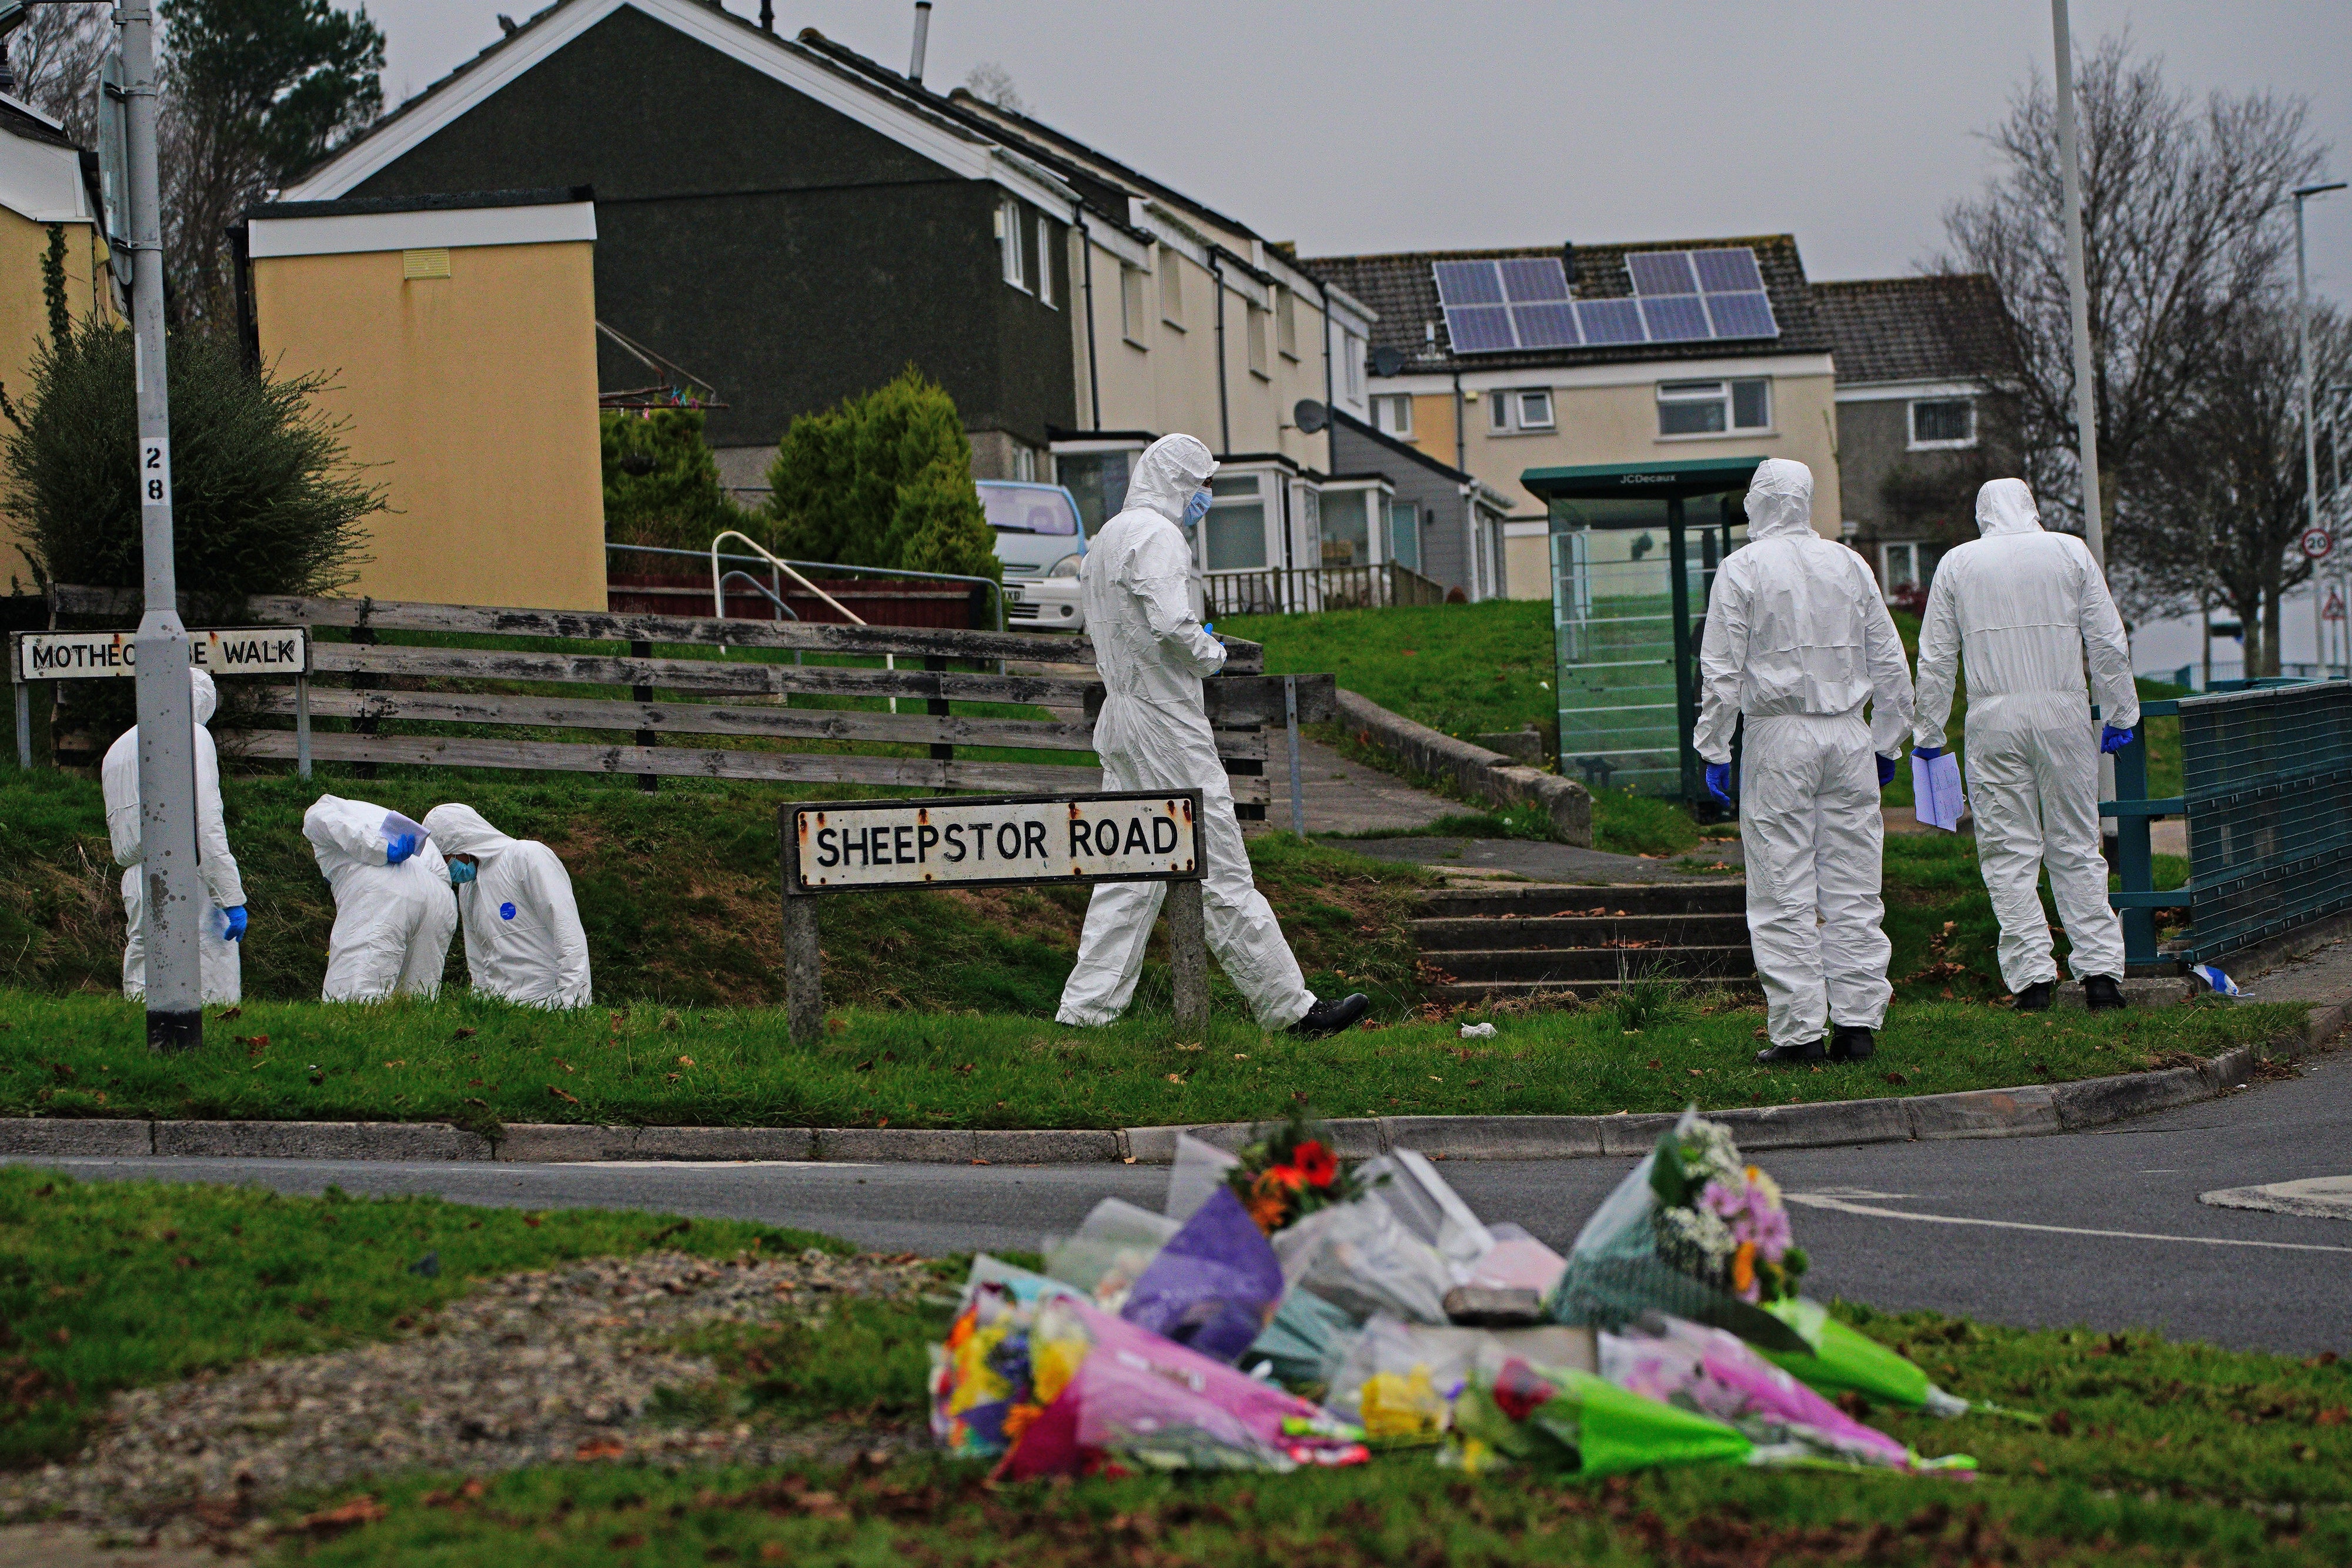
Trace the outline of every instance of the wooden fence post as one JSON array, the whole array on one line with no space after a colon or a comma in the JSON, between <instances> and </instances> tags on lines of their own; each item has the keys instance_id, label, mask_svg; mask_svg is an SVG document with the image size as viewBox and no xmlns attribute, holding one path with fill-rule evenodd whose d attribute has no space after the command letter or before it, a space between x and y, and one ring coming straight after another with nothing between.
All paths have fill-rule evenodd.
<instances>
[{"instance_id":1,"label":"wooden fence post","mask_svg":"<svg viewBox=\"0 0 2352 1568\"><path fill-rule=\"evenodd\" d=\"M635 735L635 745L648 749L660 745L658 733L649 729L640 729ZM630 643L631 653L635 658L650 660L654 652L651 641L636 640ZM654 700L655 689L652 685L638 685L632 688L632 699L642 704L649 704ZM638 776L639 789L649 792L658 791L659 775L643 774Z\"/></svg>"},{"instance_id":2,"label":"wooden fence post","mask_svg":"<svg viewBox=\"0 0 2352 1568\"><path fill-rule=\"evenodd\" d=\"M789 1038L794 1045L813 1045L822 1038L824 1017L817 901L814 896L787 894L782 898L784 967Z\"/></svg>"},{"instance_id":3,"label":"wooden fence post","mask_svg":"<svg viewBox=\"0 0 2352 1568\"><path fill-rule=\"evenodd\" d=\"M1175 1023L1180 1032L1206 1031L1209 1006L1203 901L1200 880L1171 882L1167 898L1173 978Z\"/></svg>"}]
</instances>

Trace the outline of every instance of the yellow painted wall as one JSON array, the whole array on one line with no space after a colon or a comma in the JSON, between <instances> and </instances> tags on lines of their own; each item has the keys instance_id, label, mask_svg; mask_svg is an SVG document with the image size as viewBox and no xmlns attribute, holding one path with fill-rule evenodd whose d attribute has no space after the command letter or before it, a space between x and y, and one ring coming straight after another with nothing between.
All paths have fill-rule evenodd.
<instances>
[{"instance_id":1,"label":"yellow painted wall","mask_svg":"<svg viewBox=\"0 0 2352 1568\"><path fill-rule=\"evenodd\" d=\"M259 258L252 266L262 357L284 375L325 371L332 381L318 400L324 412L349 421L344 434L353 458L387 487L393 512L370 518L369 557L349 593L386 599L599 611L606 607L592 244L580 242L452 248L449 277L404 280L402 251Z\"/></svg>"},{"instance_id":2,"label":"yellow painted wall","mask_svg":"<svg viewBox=\"0 0 2352 1568\"><path fill-rule=\"evenodd\" d=\"M37 349L48 340L48 318L42 280L42 263L49 246L47 225L33 222L10 210L0 208L0 384L11 399L22 402L30 392L29 366ZM94 225L83 222L63 224L67 244L64 264L68 309L77 322L93 316L109 322L120 320L103 275L108 251ZM0 513L0 591L16 586L30 591L33 582L29 561L23 549L23 530L16 520Z\"/></svg>"}]
</instances>

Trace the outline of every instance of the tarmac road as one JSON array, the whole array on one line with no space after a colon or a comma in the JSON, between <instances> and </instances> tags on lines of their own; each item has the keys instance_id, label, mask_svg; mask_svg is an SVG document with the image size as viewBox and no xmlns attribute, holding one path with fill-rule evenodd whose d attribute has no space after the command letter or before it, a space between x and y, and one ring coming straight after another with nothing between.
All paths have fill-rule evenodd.
<instances>
[{"instance_id":1,"label":"tarmac road","mask_svg":"<svg viewBox=\"0 0 2352 1568\"><path fill-rule=\"evenodd\" d=\"M2352 1351L2352 1222L2200 1206L2200 1192L2352 1171L2352 1052L2319 1056L2301 1077L2094 1132L2035 1138L1898 1144L1769 1153L1759 1157L1790 1196L1798 1235L1816 1261L1809 1293L1865 1301L1886 1309L1928 1308L2023 1326L2157 1327L2171 1337L2302 1354ZM354 1194L432 1193L462 1202L530 1207L616 1207L749 1218L826 1231L883 1251L1035 1248L1042 1231L1072 1228L1098 1198L1115 1195L1156 1208L1165 1190L1167 1167L764 1164L513 1165L148 1158L42 1161L84 1177L257 1182L289 1192L315 1193L333 1183ZM1483 1217L1518 1222L1563 1250L1592 1208L1631 1167L1623 1159L1445 1163L1442 1170Z\"/></svg>"}]
</instances>

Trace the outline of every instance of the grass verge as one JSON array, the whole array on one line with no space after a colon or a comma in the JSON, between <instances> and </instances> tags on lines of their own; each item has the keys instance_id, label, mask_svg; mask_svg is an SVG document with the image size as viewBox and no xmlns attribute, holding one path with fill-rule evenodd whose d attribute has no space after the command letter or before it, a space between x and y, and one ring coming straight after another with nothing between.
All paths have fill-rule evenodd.
<instances>
[{"instance_id":1,"label":"grass verge","mask_svg":"<svg viewBox=\"0 0 2352 1568\"><path fill-rule=\"evenodd\" d=\"M474 1279L660 1246L719 1258L744 1249L848 1250L843 1244L811 1233L730 1220L678 1221L631 1211L567 1210L542 1213L463 1206L426 1197L352 1198L331 1187L323 1198L288 1197L255 1187L77 1181L42 1169L0 1167L0 1469L69 1457L111 1391L177 1379L263 1356L312 1354L394 1335L463 1292Z\"/></svg>"},{"instance_id":2,"label":"grass verge","mask_svg":"<svg viewBox=\"0 0 2352 1568\"><path fill-rule=\"evenodd\" d=\"M1828 1101L2063 1081L2170 1065L2300 1028L2301 1007L2219 1004L2020 1018L2003 1008L1955 999L1897 1007L1866 1066L1794 1073L1753 1064L1761 1007L1636 986L1607 1004L1499 1015L1496 1039L1462 1041L1455 1023L1490 1016L1475 1009L1443 1022L1415 1021L1308 1042L1218 1015L1203 1037L1178 1036L1164 1013L1134 1015L1108 1030L1075 1030L1029 1017L838 1012L820 1044L794 1047L776 1010L635 1008L552 1015L464 998L371 1008L251 1003L237 1019L215 1022L203 1051L164 1058L144 1049L142 1014L118 998L0 996L0 1115L433 1121L491 1129L503 1123L943 1127L1106 1127L1255 1120L1300 1097L1326 1114L1591 1114Z\"/></svg>"}]
</instances>

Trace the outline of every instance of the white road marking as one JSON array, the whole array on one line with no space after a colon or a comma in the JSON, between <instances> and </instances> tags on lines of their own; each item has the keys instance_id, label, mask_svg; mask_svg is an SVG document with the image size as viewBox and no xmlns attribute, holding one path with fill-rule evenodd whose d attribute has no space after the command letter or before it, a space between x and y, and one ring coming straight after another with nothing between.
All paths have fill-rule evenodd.
<instances>
[{"instance_id":1,"label":"white road marking","mask_svg":"<svg viewBox=\"0 0 2352 1568\"><path fill-rule=\"evenodd\" d=\"M2352 1253L2352 1247L2249 1239L2132 1232L1953 1216L1909 1213L1851 1201L1826 1194L1784 1192L1784 1201L1858 1216L1958 1226L1969 1226L2084 1237L2342 1254Z\"/></svg>"}]
</instances>

